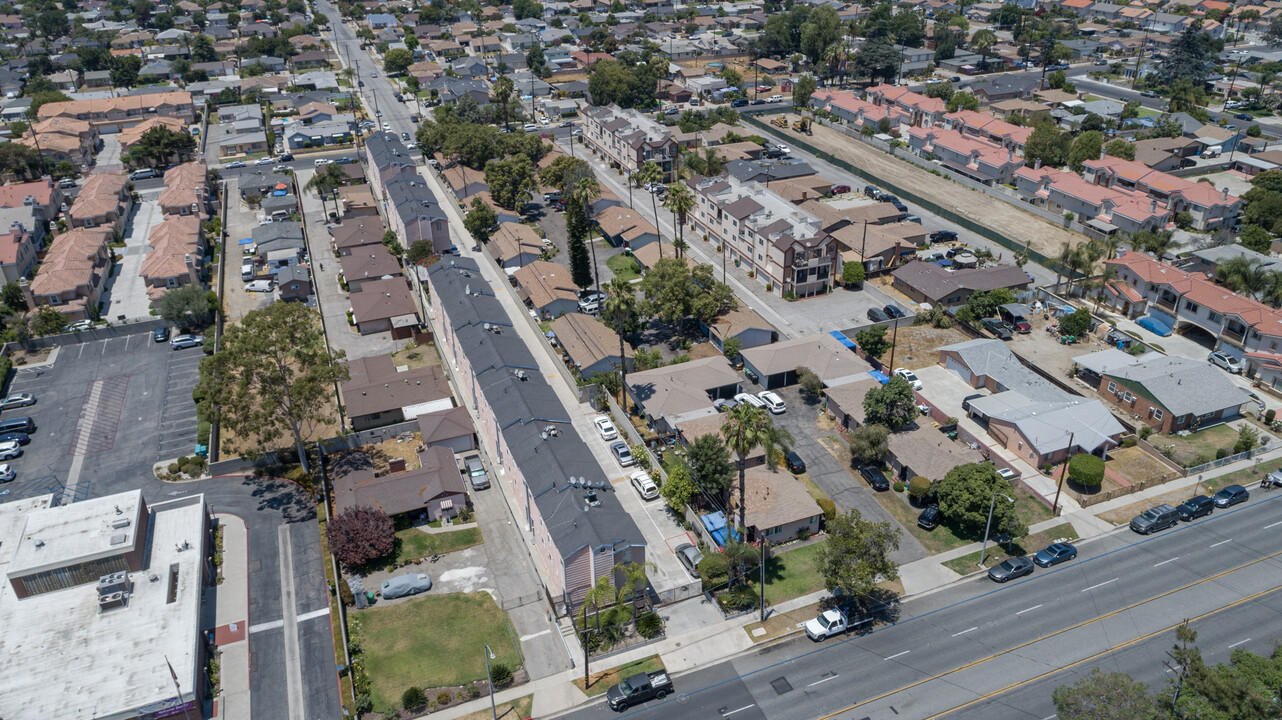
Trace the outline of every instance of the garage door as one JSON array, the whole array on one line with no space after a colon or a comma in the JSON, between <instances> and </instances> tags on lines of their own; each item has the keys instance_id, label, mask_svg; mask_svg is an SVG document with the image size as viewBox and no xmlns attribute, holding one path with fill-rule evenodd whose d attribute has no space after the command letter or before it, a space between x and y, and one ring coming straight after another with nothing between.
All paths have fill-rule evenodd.
<instances>
[{"instance_id":1,"label":"garage door","mask_svg":"<svg viewBox=\"0 0 1282 720\"><path fill-rule=\"evenodd\" d=\"M969 384L971 380L971 371L962 363L949 355L946 359L946 369L950 370L958 374L962 380Z\"/></svg>"}]
</instances>

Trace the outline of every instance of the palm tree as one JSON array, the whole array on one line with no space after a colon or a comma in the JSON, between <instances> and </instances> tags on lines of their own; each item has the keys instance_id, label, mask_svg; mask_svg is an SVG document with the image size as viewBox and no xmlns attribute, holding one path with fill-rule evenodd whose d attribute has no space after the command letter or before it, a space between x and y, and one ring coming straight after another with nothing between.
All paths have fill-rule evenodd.
<instances>
[{"instance_id":1,"label":"palm tree","mask_svg":"<svg viewBox=\"0 0 1282 720\"><path fill-rule=\"evenodd\" d=\"M1105 291L1108 287L1109 283L1118 277L1118 273L1116 265L1105 265L1100 277L1094 284L1096 291L1096 300L1095 304L1097 313L1099 312L1099 308Z\"/></svg>"},{"instance_id":2,"label":"palm tree","mask_svg":"<svg viewBox=\"0 0 1282 720\"><path fill-rule=\"evenodd\" d=\"M1071 270L1069 270L1070 265L1073 255L1073 250L1068 242L1064 242L1056 259L1057 280L1056 285L1057 291L1061 283L1061 278L1066 274L1071 278Z\"/></svg>"},{"instance_id":3,"label":"palm tree","mask_svg":"<svg viewBox=\"0 0 1282 720\"><path fill-rule=\"evenodd\" d=\"M513 81L508 77L504 76L498 78L493 85L491 89L491 95L492 103L499 106L503 122L505 128L509 128L510 112L510 101L514 92L514 86Z\"/></svg>"},{"instance_id":4,"label":"palm tree","mask_svg":"<svg viewBox=\"0 0 1282 720\"><path fill-rule=\"evenodd\" d=\"M738 461L739 489L739 528L746 528L745 519L746 509L745 504L746 490L745 473L747 456L755 449L762 446L764 438L768 435L770 422L764 409L745 403L730 410L727 414L727 420L722 429L722 434L728 447L736 453Z\"/></svg>"},{"instance_id":5,"label":"palm tree","mask_svg":"<svg viewBox=\"0 0 1282 720\"><path fill-rule=\"evenodd\" d=\"M575 200L582 203L588 227L587 243L591 252L596 289L600 293L599 272L595 256L595 247L592 237L592 215L590 211L591 202L600 196L601 191L599 182L593 173L579 178L575 183L573 194Z\"/></svg>"},{"instance_id":6,"label":"palm tree","mask_svg":"<svg viewBox=\"0 0 1282 720\"><path fill-rule=\"evenodd\" d=\"M657 164L652 161L646 161L637 173L638 181L644 184L658 183L663 180L663 172ZM657 197L655 193L651 192L653 217L655 221L656 237L658 243L659 253L659 258L663 257L661 233L658 228Z\"/></svg>"},{"instance_id":7,"label":"palm tree","mask_svg":"<svg viewBox=\"0 0 1282 720\"><path fill-rule=\"evenodd\" d=\"M325 198L332 195L333 191L342 185L345 177L340 167L333 164L328 164L315 172L312 178L305 184L304 189L316 191L320 196L322 203L322 211L325 212ZM335 213L339 211L337 200L335 198Z\"/></svg>"},{"instance_id":8,"label":"palm tree","mask_svg":"<svg viewBox=\"0 0 1282 720\"><path fill-rule=\"evenodd\" d=\"M773 472L782 462L787 453L791 451L795 443L795 439L786 428L774 425L772 421L768 421L766 431L762 437L761 446L765 454L768 465Z\"/></svg>"},{"instance_id":9,"label":"palm tree","mask_svg":"<svg viewBox=\"0 0 1282 720\"><path fill-rule=\"evenodd\" d=\"M684 227L689 211L695 206L695 200L692 193L685 184L678 182L669 185L669 191L664 200L663 205L673 213L674 221L678 231L679 237L673 244L677 251L677 257L681 257L685 245L684 238Z\"/></svg>"},{"instance_id":10,"label":"palm tree","mask_svg":"<svg viewBox=\"0 0 1282 720\"><path fill-rule=\"evenodd\" d=\"M727 540L722 552L723 557L727 560L729 574L728 590L737 577L742 577L744 573L743 569L746 564L758 556L758 550L745 542L731 538Z\"/></svg>"},{"instance_id":11,"label":"palm tree","mask_svg":"<svg viewBox=\"0 0 1282 720\"><path fill-rule=\"evenodd\" d=\"M624 584L619 588L619 595L621 599L626 593L632 603L635 618L637 614L637 600L639 595L644 595L644 590L648 584L647 572L657 567L653 562L646 562L641 564L631 562L627 563L619 563L614 566L614 571L623 573L625 580Z\"/></svg>"},{"instance_id":12,"label":"palm tree","mask_svg":"<svg viewBox=\"0 0 1282 720\"><path fill-rule=\"evenodd\" d=\"M972 36L970 40L970 46L972 50L981 54L981 68L986 67L986 62L987 56L997 42L997 37L992 30L985 28L976 31Z\"/></svg>"},{"instance_id":13,"label":"palm tree","mask_svg":"<svg viewBox=\"0 0 1282 720\"><path fill-rule=\"evenodd\" d=\"M629 195L629 208L633 208L633 191L634 187L638 186L640 182L640 170L632 173L627 176Z\"/></svg>"},{"instance_id":14,"label":"palm tree","mask_svg":"<svg viewBox=\"0 0 1282 720\"><path fill-rule=\"evenodd\" d=\"M614 320L616 331L619 337L619 351L623 409L626 415L628 408L626 386L626 365L624 343L624 332L636 310L636 301L631 284L618 277L614 277L606 287L606 297L603 306L604 312Z\"/></svg>"}]
</instances>

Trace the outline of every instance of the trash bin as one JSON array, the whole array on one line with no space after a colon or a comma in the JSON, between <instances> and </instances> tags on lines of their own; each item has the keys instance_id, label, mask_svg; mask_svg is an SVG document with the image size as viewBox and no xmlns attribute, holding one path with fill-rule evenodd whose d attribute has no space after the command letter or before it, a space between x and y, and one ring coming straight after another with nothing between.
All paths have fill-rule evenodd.
<instances>
[{"instance_id":1,"label":"trash bin","mask_svg":"<svg viewBox=\"0 0 1282 720\"><path fill-rule=\"evenodd\" d=\"M372 591L368 591L364 594L366 595L366 599L369 604L373 604L375 597L376 593Z\"/></svg>"}]
</instances>

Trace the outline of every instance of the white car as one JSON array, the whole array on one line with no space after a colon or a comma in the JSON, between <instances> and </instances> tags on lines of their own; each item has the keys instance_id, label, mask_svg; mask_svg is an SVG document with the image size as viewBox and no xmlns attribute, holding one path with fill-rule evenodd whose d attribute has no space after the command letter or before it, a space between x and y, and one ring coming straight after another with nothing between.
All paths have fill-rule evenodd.
<instances>
[{"instance_id":1,"label":"white car","mask_svg":"<svg viewBox=\"0 0 1282 720\"><path fill-rule=\"evenodd\" d=\"M0 399L0 410L30 406L36 404L36 398L30 393L16 393Z\"/></svg>"},{"instance_id":2,"label":"white car","mask_svg":"<svg viewBox=\"0 0 1282 720\"><path fill-rule=\"evenodd\" d=\"M643 500L650 501L659 497L659 491L658 487L654 481L646 471L640 470L633 473L630 477L631 484Z\"/></svg>"},{"instance_id":3,"label":"white car","mask_svg":"<svg viewBox=\"0 0 1282 720\"><path fill-rule=\"evenodd\" d=\"M771 391L761 391L758 396L772 414L783 414L786 410L786 404L780 396Z\"/></svg>"},{"instance_id":4,"label":"white car","mask_svg":"<svg viewBox=\"0 0 1282 720\"><path fill-rule=\"evenodd\" d=\"M382 130L386 132L386 131L390 131L391 129L390 123L384 121L381 125Z\"/></svg>"},{"instance_id":5,"label":"white car","mask_svg":"<svg viewBox=\"0 0 1282 720\"><path fill-rule=\"evenodd\" d=\"M609 417L603 415L595 418L593 422L603 440L613 440L618 438L618 432Z\"/></svg>"},{"instance_id":6,"label":"white car","mask_svg":"<svg viewBox=\"0 0 1282 720\"><path fill-rule=\"evenodd\" d=\"M257 280L253 280L245 284L244 289L248 292L271 292L274 288L274 281L269 279L259 279Z\"/></svg>"},{"instance_id":7,"label":"white car","mask_svg":"<svg viewBox=\"0 0 1282 720\"><path fill-rule=\"evenodd\" d=\"M893 373L895 377L903 378L905 380L911 385L913 389L919 391L922 389L923 385L919 378L910 370L903 368L896 368Z\"/></svg>"},{"instance_id":8,"label":"white car","mask_svg":"<svg viewBox=\"0 0 1282 720\"><path fill-rule=\"evenodd\" d=\"M748 404L758 408L765 408L766 404L762 399L755 395L747 393L740 393L735 395L733 399L740 404Z\"/></svg>"},{"instance_id":9,"label":"white car","mask_svg":"<svg viewBox=\"0 0 1282 720\"><path fill-rule=\"evenodd\" d=\"M0 482L10 482L14 480L16 476L15 472L9 464L5 463L6 464L0 464Z\"/></svg>"},{"instance_id":10,"label":"white car","mask_svg":"<svg viewBox=\"0 0 1282 720\"><path fill-rule=\"evenodd\" d=\"M276 162L275 158L268 156L257 159L254 163L254 165L259 166L269 165Z\"/></svg>"},{"instance_id":11,"label":"white car","mask_svg":"<svg viewBox=\"0 0 1282 720\"><path fill-rule=\"evenodd\" d=\"M9 460L21 456L23 452L18 442L14 441L8 441L4 442L0 442L0 460Z\"/></svg>"},{"instance_id":12,"label":"white car","mask_svg":"<svg viewBox=\"0 0 1282 720\"><path fill-rule=\"evenodd\" d=\"M319 167L329 164L333 161L327 158L319 158L314 161L314 166Z\"/></svg>"}]
</instances>

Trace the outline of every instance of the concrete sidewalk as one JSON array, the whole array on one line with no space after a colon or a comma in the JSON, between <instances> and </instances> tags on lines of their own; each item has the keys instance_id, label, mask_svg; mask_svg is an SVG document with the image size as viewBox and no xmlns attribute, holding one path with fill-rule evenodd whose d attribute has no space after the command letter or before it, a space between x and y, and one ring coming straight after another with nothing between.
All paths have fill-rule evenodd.
<instances>
[{"instance_id":1,"label":"concrete sidewalk","mask_svg":"<svg viewBox=\"0 0 1282 720\"><path fill-rule=\"evenodd\" d=\"M222 529L222 555L223 581L211 590L216 598L213 625L207 625L205 631L213 634L214 642L220 655L219 670L219 692L212 696L213 705L211 718L241 719L250 717L250 697L248 621L248 574L247 529L242 519L234 515L218 514L214 516Z\"/></svg>"}]
</instances>

